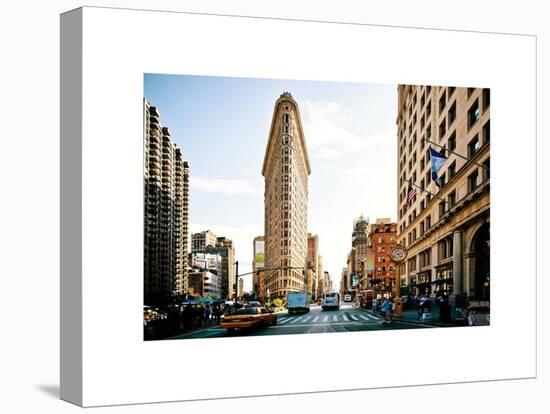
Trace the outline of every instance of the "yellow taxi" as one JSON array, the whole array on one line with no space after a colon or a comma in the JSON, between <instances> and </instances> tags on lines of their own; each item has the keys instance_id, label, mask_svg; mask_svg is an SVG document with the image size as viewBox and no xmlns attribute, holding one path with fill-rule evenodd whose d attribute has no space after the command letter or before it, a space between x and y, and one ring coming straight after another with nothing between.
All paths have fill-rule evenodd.
<instances>
[{"instance_id":1,"label":"yellow taxi","mask_svg":"<svg viewBox=\"0 0 550 414\"><path fill-rule=\"evenodd\" d=\"M230 332L235 330L237 328L249 328L260 327L277 324L277 315L273 313L273 311L263 307L246 307L234 311L229 315L223 317L220 323L220 327L226 329Z\"/></svg>"}]
</instances>

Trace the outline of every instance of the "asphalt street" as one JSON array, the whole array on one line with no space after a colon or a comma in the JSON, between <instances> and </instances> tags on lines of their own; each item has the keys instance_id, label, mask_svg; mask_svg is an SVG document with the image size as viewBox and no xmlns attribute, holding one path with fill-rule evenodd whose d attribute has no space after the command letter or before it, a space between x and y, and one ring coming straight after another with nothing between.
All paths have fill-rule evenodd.
<instances>
[{"instance_id":1,"label":"asphalt street","mask_svg":"<svg viewBox=\"0 0 550 414\"><path fill-rule=\"evenodd\" d=\"M320 306L312 306L310 312L299 314L277 313L278 320L276 325L254 329L243 329L230 333L225 329L215 326L203 328L166 339L188 339L245 336L301 334L314 333L347 332L375 330L434 328L430 325L411 322L394 320L389 324L384 324L380 315L343 303L339 310L329 310L323 311Z\"/></svg>"}]
</instances>

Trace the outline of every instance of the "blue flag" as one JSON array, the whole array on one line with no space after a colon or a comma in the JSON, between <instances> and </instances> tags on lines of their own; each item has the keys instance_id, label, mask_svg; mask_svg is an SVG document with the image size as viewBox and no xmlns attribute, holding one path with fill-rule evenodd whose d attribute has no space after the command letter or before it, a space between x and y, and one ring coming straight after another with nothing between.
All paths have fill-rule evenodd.
<instances>
[{"instance_id":1,"label":"blue flag","mask_svg":"<svg viewBox=\"0 0 550 414\"><path fill-rule=\"evenodd\" d=\"M443 165L447 159L447 157L440 153L435 150L430 146L429 152L430 150L431 166L431 175L432 179L439 188L443 185L439 177L438 179L438 173Z\"/></svg>"}]
</instances>

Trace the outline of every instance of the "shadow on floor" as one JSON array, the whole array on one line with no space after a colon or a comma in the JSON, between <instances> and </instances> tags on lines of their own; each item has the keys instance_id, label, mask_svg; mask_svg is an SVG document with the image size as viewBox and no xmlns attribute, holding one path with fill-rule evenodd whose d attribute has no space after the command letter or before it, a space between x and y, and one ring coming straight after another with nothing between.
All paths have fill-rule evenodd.
<instances>
[{"instance_id":1,"label":"shadow on floor","mask_svg":"<svg viewBox=\"0 0 550 414\"><path fill-rule=\"evenodd\" d=\"M60 388L58 384L41 384L36 386L37 389L45 394L46 394L54 398L59 399L60 397Z\"/></svg>"}]
</instances>

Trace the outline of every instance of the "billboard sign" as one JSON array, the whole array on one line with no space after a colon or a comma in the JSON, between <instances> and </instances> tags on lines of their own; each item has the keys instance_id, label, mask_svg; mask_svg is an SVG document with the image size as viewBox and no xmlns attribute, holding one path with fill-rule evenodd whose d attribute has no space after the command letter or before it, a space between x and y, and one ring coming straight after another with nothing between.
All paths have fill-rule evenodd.
<instances>
[{"instance_id":1,"label":"billboard sign","mask_svg":"<svg viewBox=\"0 0 550 414\"><path fill-rule=\"evenodd\" d=\"M375 254L373 249L367 249L365 257L365 264L367 272L369 271L373 271L374 270L375 260Z\"/></svg>"},{"instance_id":2,"label":"billboard sign","mask_svg":"<svg viewBox=\"0 0 550 414\"><path fill-rule=\"evenodd\" d=\"M264 250L265 246L265 242L262 240L258 240L256 241L255 242L255 255L254 260L256 269L257 268L262 268L264 267L265 259Z\"/></svg>"}]
</instances>

